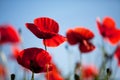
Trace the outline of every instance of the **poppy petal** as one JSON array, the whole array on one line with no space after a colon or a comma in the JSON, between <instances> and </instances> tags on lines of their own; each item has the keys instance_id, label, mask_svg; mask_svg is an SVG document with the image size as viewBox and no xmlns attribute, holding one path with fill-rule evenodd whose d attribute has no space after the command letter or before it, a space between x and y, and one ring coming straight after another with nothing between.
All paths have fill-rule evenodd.
<instances>
[{"instance_id":1,"label":"poppy petal","mask_svg":"<svg viewBox=\"0 0 120 80\"><path fill-rule=\"evenodd\" d=\"M100 33L104 38L105 34L105 32L104 34L105 30L105 29L100 22L100 20L101 19L97 18L96 23L97 23L97 27Z\"/></svg>"},{"instance_id":2,"label":"poppy petal","mask_svg":"<svg viewBox=\"0 0 120 80\"><path fill-rule=\"evenodd\" d=\"M114 30L116 31L111 30L107 39L108 39L109 42L113 45L117 44L120 40L120 30Z\"/></svg>"},{"instance_id":3,"label":"poppy petal","mask_svg":"<svg viewBox=\"0 0 120 80\"><path fill-rule=\"evenodd\" d=\"M10 25L0 25L0 36L1 40L0 38L0 44L9 43L19 43L21 41L18 33L15 29L16 28L12 28L14 27Z\"/></svg>"},{"instance_id":4,"label":"poppy petal","mask_svg":"<svg viewBox=\"0 0 120 80\"><path fill-rule=\"evenodd\" d=\"M67 31L66 35L68 43L72 45L77 44L78 41L76 39L74 33L72 29L71 29L67 30Z\"/></svg>"},{"instance_id":5,"label":"poppy petal","mask_svg":"<svg viewBox=\"0 0 120 80\"><path fill-rule=\"evenodd\" d=\"M114 20L110 17L105 17L103 20L103 26L107 28L113 28L111 29L116 28L116 25Z\"/></svg>"},{"instance_id":6,"label":"poppy petal","mask_svg":"<svg viewBox=\"0 0 120 80\"><path fill-rule=\"evenodd\" d=\"M26 26L36 37L46 39L50 38L55 35L54 33L46 32L41 31L37 26L31 23L26 23Z\"/></svg>"},{"instance_id":7,"label":"poppy petal","mask_svg":"<svg viewBox=\"0 0 120 80\"><path fill-rule=\"evenodd\" d=\"M74 30L75 35L79 40L83 39L88 40L93 38L94 36L93 32L86 28L82 27L76 27ZM86 35L86 33L87 33L87 34Z\"/></svg>"},{"instance_id":8,"label":"poppy petal","mask_svg":"<svg viewBox=\"0 0 120 80\"><path fill-rule=\"evenodd\" d=\"M53 36L53 37L49 39L45 39L43 40L43 44L49 47L57 47L58 46L65 41L66 41L66 38L58 34L55 35L57 36Z\"/></svg>"},{"instance_id":9,"label":"poppy petal","mask_svg":"<svg viewBox=\"0 0 120 80\"><path fill-rule=\"evenodd\" d=\"M85 53L93 51L95 48L95 46L91 43L85 40L84 39L83 43L80 43L79 46L79 50L83 53Z\"/></svg>"},{"instance_id":10,"label":"poppy petal","mask_svg":"<svg viewBox=\"0 0 120 80\"><path fill-rule=\"evenodd\" d=\"M39 27L39 28L41 31L50 32L58 33L59 31L59 27L58 23L54 20L50 18L46 17L40 17L42 18L37 18L34 20L34 24L38 27Z\"/></svg>"}]
</instances>

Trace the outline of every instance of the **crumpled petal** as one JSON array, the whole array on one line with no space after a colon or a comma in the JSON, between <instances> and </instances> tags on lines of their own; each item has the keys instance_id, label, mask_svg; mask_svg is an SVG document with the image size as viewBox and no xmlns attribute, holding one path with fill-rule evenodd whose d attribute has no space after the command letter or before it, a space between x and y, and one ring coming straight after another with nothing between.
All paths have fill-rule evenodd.
<instances>
[{"instance_id":1,"label":"crumpled petal","mask_svg":"<svg viewBox=\"0 0 120 80\"><path fill-rule=\"evenodd\" d=\"M43 40L43 44L48 47L56 47L63 43L65 40L66 42L66 38L58 34L55 35L57 36L53 36L53 37L49 39L45 39Z\"/></svg>"}]
</instances>

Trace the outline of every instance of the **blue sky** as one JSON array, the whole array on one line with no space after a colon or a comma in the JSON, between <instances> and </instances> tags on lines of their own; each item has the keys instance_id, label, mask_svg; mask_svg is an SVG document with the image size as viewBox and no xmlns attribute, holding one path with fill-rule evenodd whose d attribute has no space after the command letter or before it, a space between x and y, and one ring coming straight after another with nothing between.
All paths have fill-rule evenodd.
<instances>
[{"instance_id":1,"label":"blue sky","mask_svg":"<svg viewBox=\"0 0 120 80\"><path fill-rule=\"evenodd\" d=\"M17 29L21 28L22 29L22 33L23 43L24 48L33 47L40 47L44 48L42 42L41 44L42 41L35 36L25 27L25 23L29 22L33 22L34 19L39 17L43 17L44 16L52 18L58 22L60 27L60 29L59 33L65 36L66 32L67 29L72 28L79 26L82 26L87 28L93 31L95 35L95 37L93 40L93 42L96 46L101 45L101 36L100 36L96 27L96 18L99 17L102 19L103 17L108 16L112 17L116 22L117 27L119 27L120 29L120 20L119 16L120 12L120 1L118 0L74 0L59 0L61 1L53 0L22 0L18 1L14 0L8 1L10 0L0 0L0 24L9 23L11 24ZM72 71L73 71L74 63L77 61L79 61L79 52L77 46L70 46L70 51L66 51L65 46L67 44L66 42L56 48L48 48L48 51L53 55L53 59L58 66L61 70L63 74L63 76L67 76L69 73L70 69ZM83 55L83 63L88 64L94 64L98 66L99 66L101 58L101 53L99 48L97 46L96 50L88 54ZM105 43L107 51L109 52L113 52L114 48L108 44ZM5 55L9 55L9 46L7 47L5 46L3 51L7 54ZM10 65L10 72L14 71L13 70L13 65ZM71 59L69 61L68 59L71 55ZM98 62L96 62L96 59L98 59ZM120 71L119 69L118 74Z\"/></svg>"}]
</instances>

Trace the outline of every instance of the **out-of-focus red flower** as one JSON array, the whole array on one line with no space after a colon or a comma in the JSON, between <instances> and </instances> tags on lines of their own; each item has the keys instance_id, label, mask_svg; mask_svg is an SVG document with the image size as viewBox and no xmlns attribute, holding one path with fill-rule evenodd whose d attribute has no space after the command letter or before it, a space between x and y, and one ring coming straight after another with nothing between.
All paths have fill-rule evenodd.
<instances>
[{"instance_id":1,"label":"out-of-focus red flower","mask_svg":"<svg viewBox=\"0 0 120 80\"><path fill-rule=\"evenodd\" d=\"M47 65L49 65L49 71L53 70L52 69L51 62L51 57L48 52L47 52L44 50L40 48L28 48L23 50L18 54L17 55L17 60L19 64L28 69L34 72L35 73L46 72L47 70Z\"/></svg>"},{"instance_id":2,"label":"out-of-focus red flower","mask_svg":"<svg viewBox=\"0 0 120 80\"><path fill-rule=\"evenodd\" d=\"M118 65L120 66L120 45L118 45L115 51L114 55L115 57L118 61Z\"/></svg>"},{"instance_id":3,"label":"out-of-focus red flower","mask_svg":"<svg viewBox=\"0 0 120 80\"><path fill-rule=\"evenodd\" d=\"M47 73L46 73L45 77L46 77L46 80L48 80L48 78L49 78L49 80L64 80L63 77L60 75L60 72L55 64L52 64L53 67L53 70ZM48 77L49 76L49 77Z\"/></svg>"},{"instance_id":4,"label":"out-of-focus red flower","mask_svg":"<svg viewBox=\"0 0 120 80\"><path fill-rule=\"evenodd\" d=\"M42 17L40 18L36 18L34 21L34 23L26 23L26 27L37 37L41 39L43 39L44 46L45 45L49 47L54 47L58 46L66 40L66 38L59 34L58 35L59 30L59 26L57 22L54 20L50 18L46 17Z\"/></svg>"},{"instance_id":5,"label":"out-of-focus red flower","mask_svg":"<svg viewBox=\"0 0 120 80\"><path fill-rule=\"evenodd\" d=\"M99 73L96 67L94 66L90 66L92 65L88 66L84 66L82 69L82 77L85 78L96 77Z\"/></svg>"},{"instance_id":6,"label":"out-of-focus red flower","mask_svg":"<svg viewBox=\"0 0 120 80\"><path fill-rule=\"evenodd\" d=\"M114 45L115 44L117 44L120 40L120 30L116 28L116 26L115 22L112 18L108 17L105 17L103 20L103 22L100 22L100 19L97 19L96 23L97 21L97 26L99 30L100 33L104 39L109 41L110 43Z\"/></svg>"},{"instance_id":7,"label":"out-of-focus red flower","mask_svg":"<svg viewBox=\"0 0 120 80\"><path fill-rule=\"evenodd\" d=\"M0 65L0 80L5 80L7 73L5 68L6 67L1 64Z\"/></svg>"},{"instance_id":8,"label":"out-of-focus red flower","mask_svg":"<svg viewBox=\"0 0 120 80\"><path fill-rule=\"evenodd\" d=\"M66 34L68 42L68 43L72 45L79 44L79 48L81 52L85 52L83 53L89 52L95 49L95 47L90 41L94 36L93 32L88 29L81 27L77 27L73 29L69 29Z\"/></svg>"},{"instance_id":9,"label":"out-of-focus red flower","mask_svg":"<svg viewBox=\"0 0 120 80\"><path fill-rule=\"evenodd\" d=\"M20 42L20 35L19 37L18 33L13 26L9 25L0 25L0 44L9 43L16 43Z\"/></svg>"},{"instance_id":10,"label":"out-of-focus red flower","mask_svg":"<svg viewBox=\"0 0 120 80\"><path fill-rule=\"evenodd\" d=\"M96 78L99 74L99 72L97 68L95 67L97 66L89 65L85 65L81 66L78 70L80 70L80 72L79 76L81 76L82 80L94 80L94 78Z\"/></svg>"}]
</instances>

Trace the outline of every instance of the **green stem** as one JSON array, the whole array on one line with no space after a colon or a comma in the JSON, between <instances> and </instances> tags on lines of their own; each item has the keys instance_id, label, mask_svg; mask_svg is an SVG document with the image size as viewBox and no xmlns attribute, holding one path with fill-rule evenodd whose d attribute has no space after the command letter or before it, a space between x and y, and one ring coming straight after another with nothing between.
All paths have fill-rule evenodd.
<instances>
[{"instance_id":1,"label":"green stem","mask_svg":"<svg viewBox=\"0 0 120 80\"><path fill-rule=\"evenodd\" d=\"M80 80L82 80L82 54L80 52Z\"/></svg>"},{"instance_id":2,"label":"green stem","mask_svg":"<svg viewBox=\"0 0 120 80\"><path fill-rule=\"evenodd\" d=\"M23 75L24 73L23 77L24 75L23 80L26 80L26 70L24 69Z\"/></svg>"},{"instance_id":3,"label":"green stem","mask_svg":"<svg viewBox=\"0 0 120 80\"><path fill-rule=\"evenodd\" d=\"M34 72L32 72L32 75L31 80L34 80Z\"/></svg>"},{"instance_id":4,"label":"green stem","mask_svg":"<svg viewBox=\"0 0 120 80\"><path fill-rule=\"evenodd\" d=\"M46 51L47 51L46 42L44 38L44 46Z\"/></svg>"}]
</instances>

